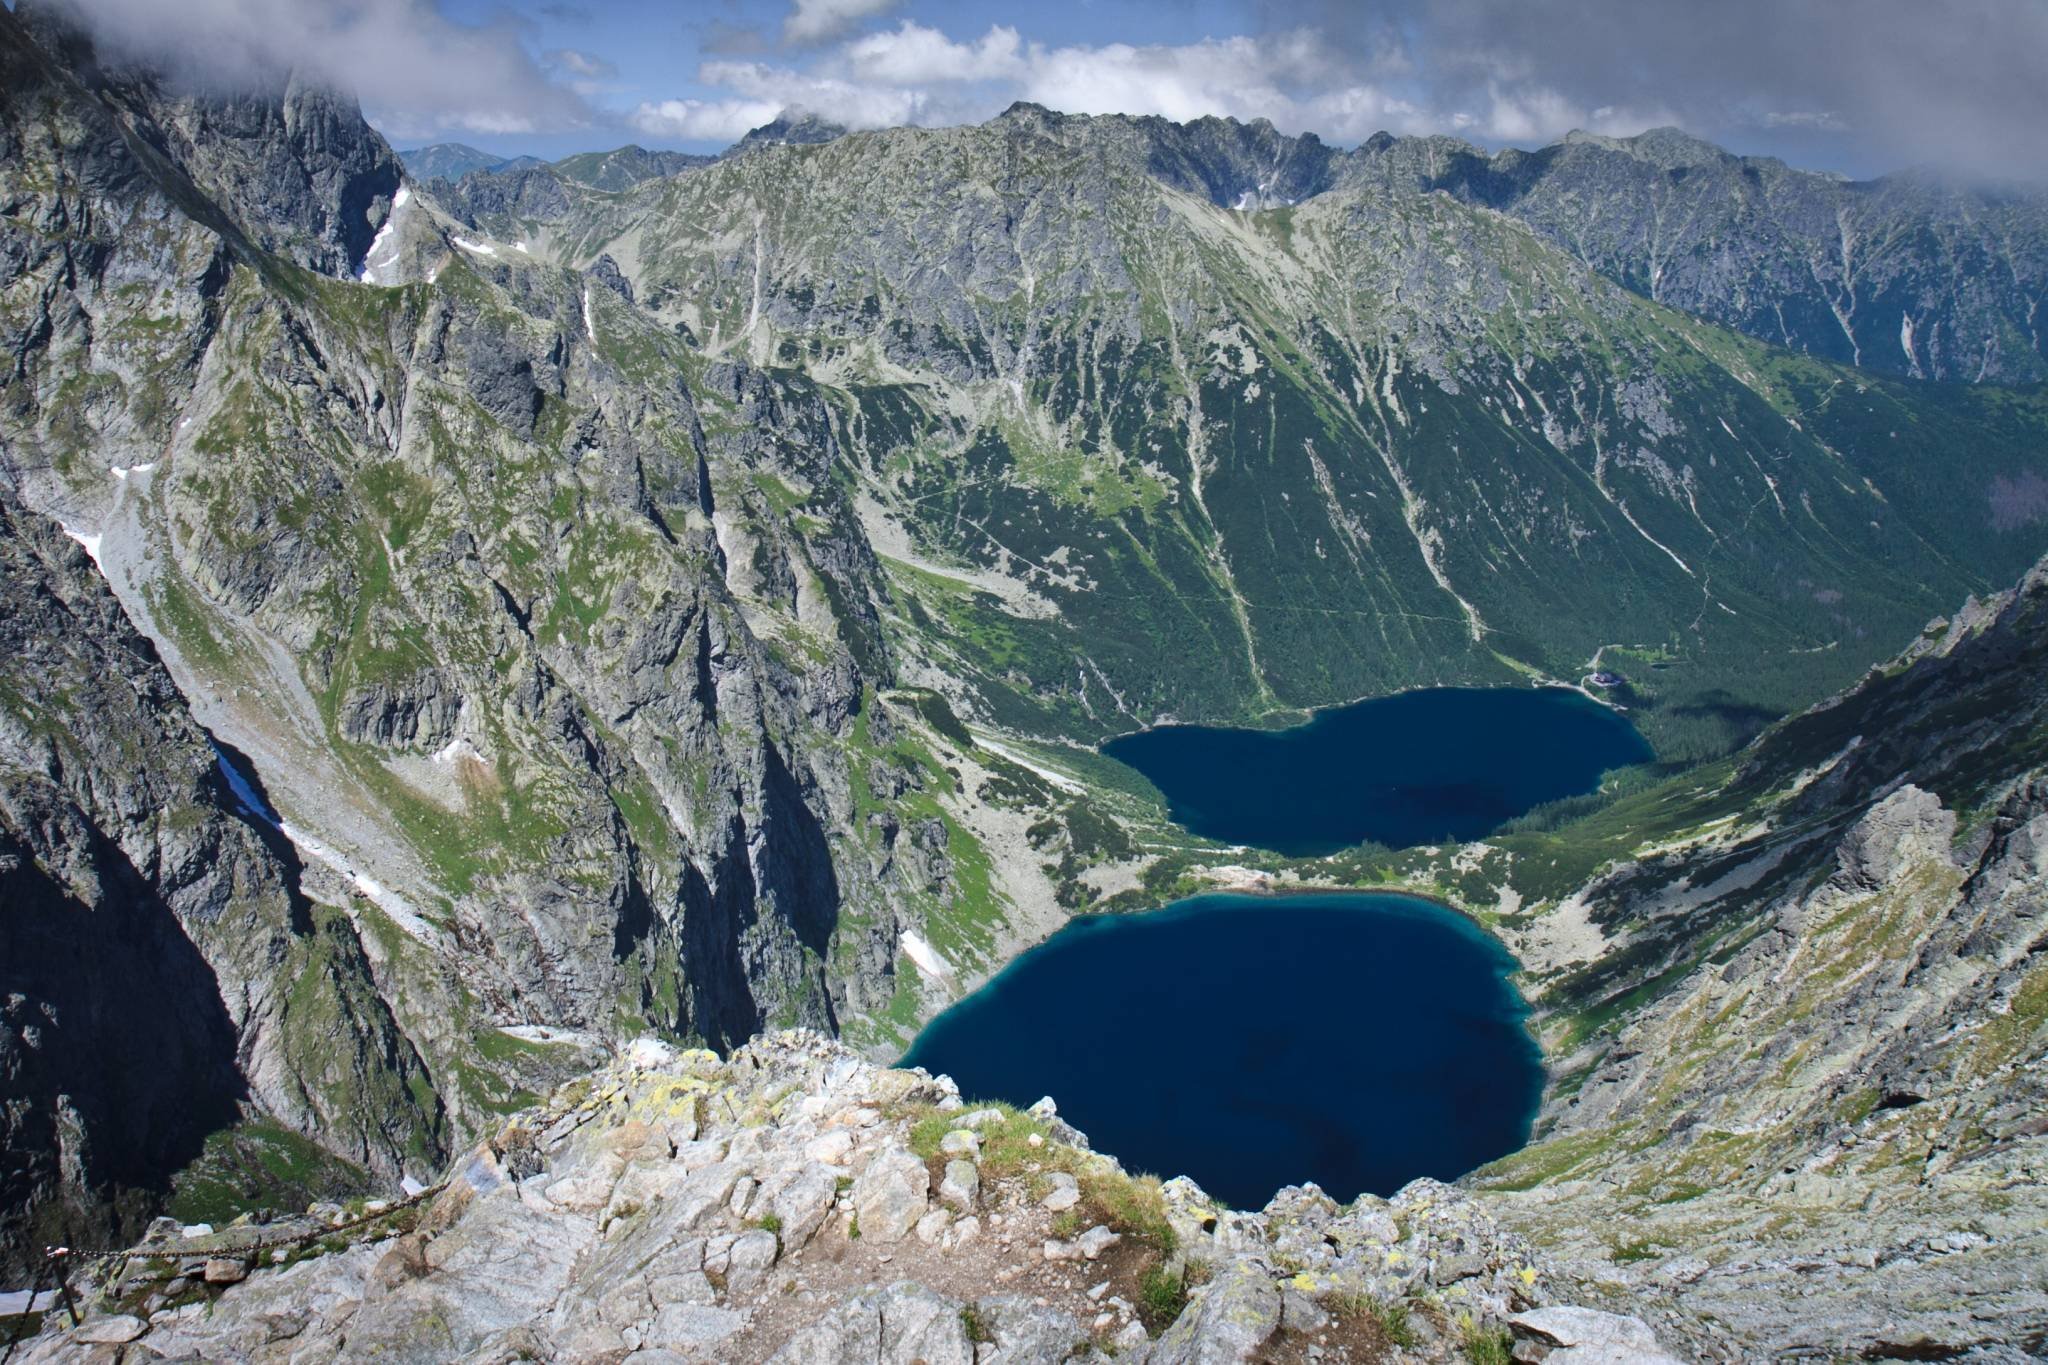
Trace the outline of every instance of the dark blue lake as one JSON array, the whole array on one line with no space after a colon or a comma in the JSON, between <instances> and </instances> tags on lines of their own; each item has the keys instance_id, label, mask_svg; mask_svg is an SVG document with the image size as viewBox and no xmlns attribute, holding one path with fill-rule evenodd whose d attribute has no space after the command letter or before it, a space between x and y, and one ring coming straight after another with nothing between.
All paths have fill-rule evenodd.
<instances>
[{"instance_id":1,"label":"dark blue lake","mask_svg":"<svg viewBox=\"0 0 2048 1365\"><path fill-rule=\"evenodd\" d=\"M1403 895L1361 893L1278 897L1208 894L1147 914L1078 918L928 1024L901 1063L953 1076L965 1096L1027 1105L1050 1093L1066 1119L1132 1170L1187 1176L1234 1207L1259 1208L1280 1186L1313 1180L1340 1201L1368 1192L1386 1195L1418 1176L1453 1178L1522 1146L1544 1085L1540 1052L1523 1025L1527 1007L1506 979L1517 965L1506 951L1473 924L1440 907Z\"/></svg>"},{"instance_id":2,"label":"dark blue lake","mask_svg":"<svg viewBox=\"0 0 2048 1365\"><path fill-rule=\"evenodd\" d=\"M1121 737L1104 744L1103 752L1139 771L1166 796L1173 820L1203 837L1306 857L1327 854L1369 840L1393 847L1478 838L1547 801L1594 791L1609 769L1650 761L1654 753L1625 717L1568 688L1415 690L1321 712L1303 726L1278 731L1173 725Z\"/></svg>"}]
</instances>

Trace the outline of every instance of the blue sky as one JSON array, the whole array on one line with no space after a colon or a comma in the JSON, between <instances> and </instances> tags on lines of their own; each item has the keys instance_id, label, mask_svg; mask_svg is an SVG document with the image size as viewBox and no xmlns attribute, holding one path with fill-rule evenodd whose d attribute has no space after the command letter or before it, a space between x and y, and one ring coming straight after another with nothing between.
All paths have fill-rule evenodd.
<instances>
[{"instance_id":1,"label":"blue sky","mask_svg":"<svg viewBox=\"0 0 2048 1365\"><path fill-rule=\"evenodd\" d=\"M56 0L84 8L108 39L218 75L284 64L307 66L358 91L369 117L399 146L459 140L499 153L553 156L626 143L714 151L784 108L801 107L855 127L982 121L1021 97L1070 112L1268 117L1283 129L1350 145L1377 131L1454 134L1486 146L1540 146L1575 128L1624 135L1671 123L1735 149L1865 176L1911 164L2016 178L2048 178L2048 0L1034 0L1034 4L914 0Z\"/></svg>"}]
</instances>

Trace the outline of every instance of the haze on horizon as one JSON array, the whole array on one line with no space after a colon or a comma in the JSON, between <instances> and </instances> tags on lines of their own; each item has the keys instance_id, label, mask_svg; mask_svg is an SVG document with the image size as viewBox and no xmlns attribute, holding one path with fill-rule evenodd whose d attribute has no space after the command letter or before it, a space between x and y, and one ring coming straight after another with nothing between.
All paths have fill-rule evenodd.
<instances>
[{"instance_id":1,"label":"haze on horizon","mask_svg":"<svg viewBox=\"0 0 2048 1365\"><path fill-rule=\"evenodd\" d=\"M1574 128L1621 136L1671 124L1734 150L1865 178L1916 164L1971 178L2048 181L2048 4L1992 0L1498 0L1164 0L1060 0L1028 7L964 0L304 0L17 0L80 10L104 42L214 84L298 66L357 92L373 122L398 146L460 140L499 154L561 155L628 143L709 152L793 108L856 128L981 122L1020 98L1068 112L1267 118L1283 130L1350 146L1375 132L1453 134L1487 147L1545 145Z\"/></svg>"}]
</instances>

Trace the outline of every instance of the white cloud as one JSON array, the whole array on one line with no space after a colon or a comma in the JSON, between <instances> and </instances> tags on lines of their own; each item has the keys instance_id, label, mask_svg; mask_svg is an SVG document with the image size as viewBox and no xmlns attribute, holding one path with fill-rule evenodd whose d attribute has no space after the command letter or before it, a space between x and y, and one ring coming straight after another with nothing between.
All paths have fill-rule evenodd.
<instances>
[{"instance_id":1,"label":"white cloud","mask_svg":"<svg viewBox=\"0 0 2048 1365\"><path fill-rule=\"evenodd\" d=\"M648 135L693 141L730 141L788 111L802 111L853 128L873 128L929 121L924 115L929 98L921 91L849 81L757 62L720 62L705 63L698 72L701 83L731 92L730 97L710 100L674 99L641 103L628 118L634 127Z\"/></svg>"},{"instance_id":2,"label":"white cloud","mask_svg":"<svg viewBox=\"0 0 2048 1365\"><path fill-rule=\"evenodd\" d=\"M854 128L980 121L1022 98L1069 113L1159 115L1181 122L1206 115L1270 119L1286 132L1313 131L1351 141L1386 127L1407 131L1431 125L1426 110L1388 88L1357 82L1309 32L1199 40L1188 44L1048 46L1027 41L1014 26L994 25L977 39L957 41L938 29L907 20L894 29L853 38L805 68L764 62L707 61L697 72L699 83L725 93L725 98L669 100L644 104L632 115L635 126L650 134L709 141L759 125L763 110L802 109Z\"/></svg>"},{"instance_id":3,"label":"white cloud","mask_svg":"<svg viewBox=\"0 0 2048 1365\"><path fill-rule=\"evenodd\" d=\"M617 75L618 69L613 63L595 55L574 49L564 48L547 53L548 61L573 75L591 80L603 80Z\"/></svg>"},{"instance_id":4,"label":"white cloud","mask_svg":"<svg viewBox=\"0 0 2048 1365\"><path fill-rule=\"evenodd\" d=\"M698 75L706 84L732 91L743 99L775 103L778 108L800 109L857 129L927 121L919 116L928 98L920 91L883 84L861 82L764 63L726 61L705 63Z\"/></svg>"},{"instance_id":5,"label":"white cloud","mask_svg":"<svg viewBox=\"0 0 2048 1365\"><path fill-rule=\"evenodd\" d=\"M455 130L492 134L536 133L588 126L593 114L580 95L550 80L523 47L511 23L472 25L452 22L425 0L199 0L67 0L108 52L151 63L178 77L218 85L267 84L293 68L355 92L369 114L392 136L407 137Z\"/></svg>"},{"instance_id":6,"label":"white cloud","mask_svg":"<svg viewBox=\"0 0 2048 1365\"><path fill-rule=\"evenodd\" d=\"M794 0L792 11L783 22L784 42L799 46L819 44L839 37L863 19L879 16L897 7L901 0Z\"/></svg>"},{"instance_id":7,"label":"white cloud","mask_svg":"<svg viewBox=\"0 0 2048 1365\"><path fill-rule=\"evenodd\" d=\"M628 118L632 126L651 137L696 142L733 142L750 130L772 121L784 107L778 103L735 99L708 101L693 99L671 99L640 104Z\"/></svg>"},{"instance_id":8,"label":"white cloud","mask_svg":"<svg viewBox=\"0 0 2048 1365\"><path fill-rule=\"evenodd\" d=\"M955 42L940 31L905 20L897 30L869 34L845 46L844 64L859 80L889 83L952 83L1021 79L1030 68L1019 33L1014 27L994 26L979 40L972 43Z\"/></svg>"}]
</instances>

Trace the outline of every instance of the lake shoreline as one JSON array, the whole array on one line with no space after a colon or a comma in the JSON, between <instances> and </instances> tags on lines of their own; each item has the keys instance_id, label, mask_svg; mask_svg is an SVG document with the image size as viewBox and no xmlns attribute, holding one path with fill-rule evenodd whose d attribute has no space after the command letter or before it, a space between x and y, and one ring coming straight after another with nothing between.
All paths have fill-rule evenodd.
<instances>
[{"instance_id":1,"label":"lake shoreline","mask_svg":"<svg viewBox=\"0 0 2048 1365\"><path fill-rule=\"evenodd\" d=\"M1290 888L1283 891L1205 890L1139 914L1083 914L926 1025L896 1064L951 1075L966 1094L1024 1105L1047 1093L1098 1147L1142 1168L1185 1174L1234 1207L1253 1207L1284 1185L1312 1179L1339 1198L1388 1193L1421 1176L1452 1180L1526 1144L1551 1079L1542 1049L1525 1024L1532 1010L1513 982L1520 963L1484 926L1433 899L1397 890ZM1155 1051L1136 1077L1104 1039L1145 1039L1165 1020L1179 1021L1182 1046Z\"/></svg>"},{"instance_id":2,"label":"lake shoreline","mask_svg":"<svg viewBox=\"0 0 2048 1365\"><path fill-rule=\"evenodd\" d=\"M1099 755L1140 774L1165 801L1171 821L1191 834L1228 846L1259 848L1296 859L1322 858L1369 841L1393 850L1482 839L1544 804L1597 792L1609 771L1655 760L1654 750L1626 717L1567 686L1430 688L1408 691L1316 713L1304 724L1276 731L1201 725L1166 725L1106 741Z\"/></svg>"}]
</instances>

